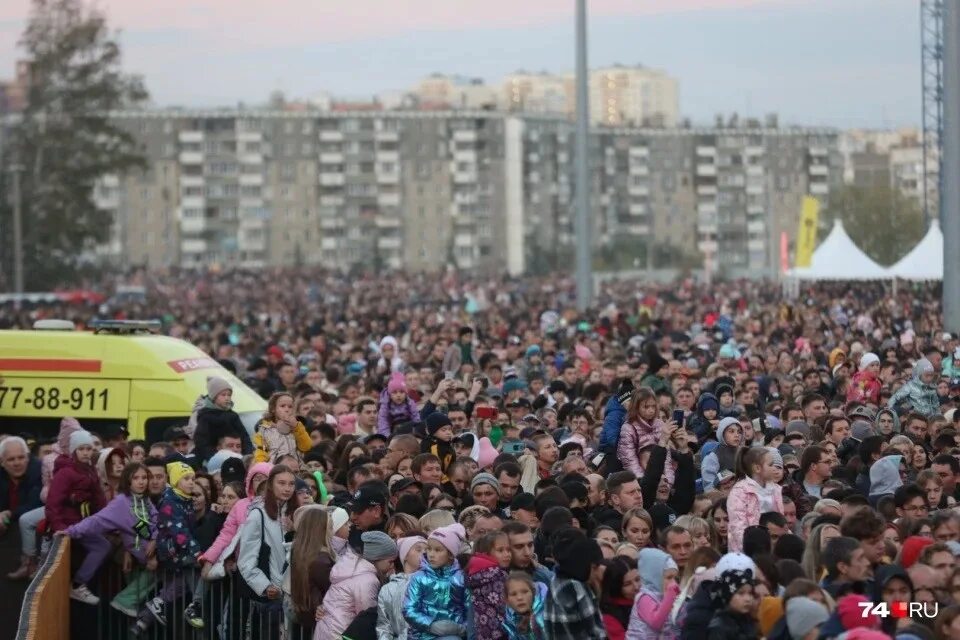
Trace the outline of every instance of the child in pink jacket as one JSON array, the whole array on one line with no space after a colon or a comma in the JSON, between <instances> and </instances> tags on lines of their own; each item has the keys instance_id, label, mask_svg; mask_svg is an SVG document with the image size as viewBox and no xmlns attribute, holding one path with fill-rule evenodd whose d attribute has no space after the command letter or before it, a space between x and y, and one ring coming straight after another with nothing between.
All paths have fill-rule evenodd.
<instances>
[{"instance_id":1,"label":"child in pink jacket","mask_svg":"<svg viewBox=\"0 0 960 640\"><path fill-rule=\"evenodd\" d=\"M761 513L774 512L783 513L782 487L778 483L783 473L782 457L775 448L753 447L742 452L738 467L738 481L732 488L727 499L729 517L728 532L728 552L742 552L743 536L747 527L759 525Z\"/></svg>"},{"instance_id":2,"label":"child in pink jacket","mask_svg":"<svg viewBox=\"0 0 960 640\"><path fill-rule=\"evenodd\" d=\"M632 608L626 636L626 640L673 640L679 637L679 630L670 618L671 610L680 592L677 580L678 566L666 552L655 548L643 548L638 557L638 568L641 580L641 589Z\"/></svg>"},{"instance_id":3,"label":"child in pink jacket","mask_svg":"<svg viewBox=\"0 0 960 640\"><path fill-rule=\"evenodd\" d=\"M229 546L238 533L240 528L246 520L250 506L259 489L267 479L273 467L270 463L263 462L252 465L247 473L246 482L247 497L237 501L230 511L216 540L199 558L200 563L213 565L220 561L223 553Z\"/></svg>"}]
</instances>

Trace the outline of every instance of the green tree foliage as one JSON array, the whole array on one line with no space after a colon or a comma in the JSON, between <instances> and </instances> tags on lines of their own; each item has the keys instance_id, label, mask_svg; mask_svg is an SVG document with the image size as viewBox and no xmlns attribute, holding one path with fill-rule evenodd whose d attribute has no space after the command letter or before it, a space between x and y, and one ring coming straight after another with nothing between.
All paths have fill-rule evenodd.
<instances>
[{"instance_id":1,"label":"green tree foliage","mask_svg":"<svg viewBox=\"0 0 960 640\"><path fill-rule=\"evenodd\" d=\"M12 134L12 153L6 153L5 162L9 165L14 157L22 168L24 269L27 290L45 288L74 279L89 263L92 249L110 238L111 216L94 205L94 190L97 179L110 173L120 176L131 169L145 167L144 158L132 135L110 122L108 112L140 104L148 98L141 79L121 72L121 52L115 34L109 30L104 15L81 0L32 0L31 14L19 44L31 66L27 108ZM4 208L4 229L9 229L9 207Z\"/></svg>"},{"instance_id":2,"label":"green tree foliage","mask_svg":"<svg viewBox=\"0 0 960 640\"><path fill-rule=\"evenodd\" d=\"M837 216L841 219L847 232L856 245L875 261L884 266L892 265L905 255L918 243L925 233L925 226L920 205L917 201L888 186L872 186L868 187L846 186L831 194L825 217L828 224ZM827 233L830 228L829 224L825 228Z\"/></svg>"}]
</instances>

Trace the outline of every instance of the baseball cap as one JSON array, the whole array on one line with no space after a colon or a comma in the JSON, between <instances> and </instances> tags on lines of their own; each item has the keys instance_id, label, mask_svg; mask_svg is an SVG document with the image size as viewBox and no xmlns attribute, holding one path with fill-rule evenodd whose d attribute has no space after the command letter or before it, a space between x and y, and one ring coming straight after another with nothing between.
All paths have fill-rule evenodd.
<instances>
[{"instance_id":1,"label":"baseball cap","mask_svg":"<svg viewBox=\"0 0 960 640\"><path fill-rule=\"evenodd\" d=\"M414 486L420 491L422 492L423 488L423 484L419 481L412 478L403 478L393 483L390 489L391 496L397 494L404 490Z\"/></svg>"},{"instance_id":2,"label":"baseball cap","mask_svg":"<svg viewBox=\"0 0 960 640\"><path fill-rule=\"evenodd\" d=\"M350 512L357 513L364 511L369 508L380 506L385 508L388 500L386 495L381 488L369 485L364 485L355 491L346 506Z\"/></svg>"},{"instance_id":3,"label":"baseball cap","mask_svg":"<svg viewBox=\"0 0 960 640\"><path fill-rule=\"evenodd\" d=\"M716 484L718 485L726 481L734 478L734 474L731 470L723 469L718 472L716 476Z\"/></svg>"}]
</instances>

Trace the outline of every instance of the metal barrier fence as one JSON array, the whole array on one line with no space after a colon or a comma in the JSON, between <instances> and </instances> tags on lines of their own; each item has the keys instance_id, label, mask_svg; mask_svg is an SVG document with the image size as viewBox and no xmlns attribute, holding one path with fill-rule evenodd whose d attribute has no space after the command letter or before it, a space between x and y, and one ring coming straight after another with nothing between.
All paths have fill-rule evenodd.
<instances>
[{"instance_id":1,"label":"metal barrier fence","mask_svg":"<svg viewBox=\"0 0 960 640\"><path fill-rule=\"evenodd\" d=\"M81 545L74 543L72 555L68 538L55 537L50 552L31 586L25 601L18 640L58 640L92 638L109 640L312 640L312 629L302 628L285 608L283 599L264 604L250 600L241 594L239 573L234 573L221 580L207 582L201 579L197 569L173 570L162 566L154 573L139 568L123 574L117 557L106 562L89 588L101 600L94 606L70 598L71 578L85 553ZM203 627L192 627L183 613L194 601Z\"/></svg>"},{"instance_id":2,"label":"metal barrier fence","mask_svg":"<svg viewBox=\"0 0 960 640\"><path fill-rule=\"evenodd\" d=\"M71 541L67 538L59 537L54 540L49 552L27 590L23 600L16 640L64 640L69 637L70 623L71 553Z\"/></svg>"}]
</instances>

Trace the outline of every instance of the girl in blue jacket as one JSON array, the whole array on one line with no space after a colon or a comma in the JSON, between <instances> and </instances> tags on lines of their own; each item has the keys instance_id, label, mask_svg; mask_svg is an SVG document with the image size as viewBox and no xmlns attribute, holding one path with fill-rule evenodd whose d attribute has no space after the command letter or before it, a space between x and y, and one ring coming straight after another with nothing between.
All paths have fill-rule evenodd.
<instances>
[{"instance_id":1,"label":"girl in blue jacket","mask_svg":"<svg viewBox=\"0 0 960 640\"><path fill-rule=\"evenodd\" d=\"M425 556L421 562L421 569L412 576L408 585L403 608L404 617L409 626L408 640L431 640L448 637L464 637L467 631L466 622L464 577L456 559L466 535L463 526L457 523L434 530L429 536Z\"/></svg>"}]
</instances>

